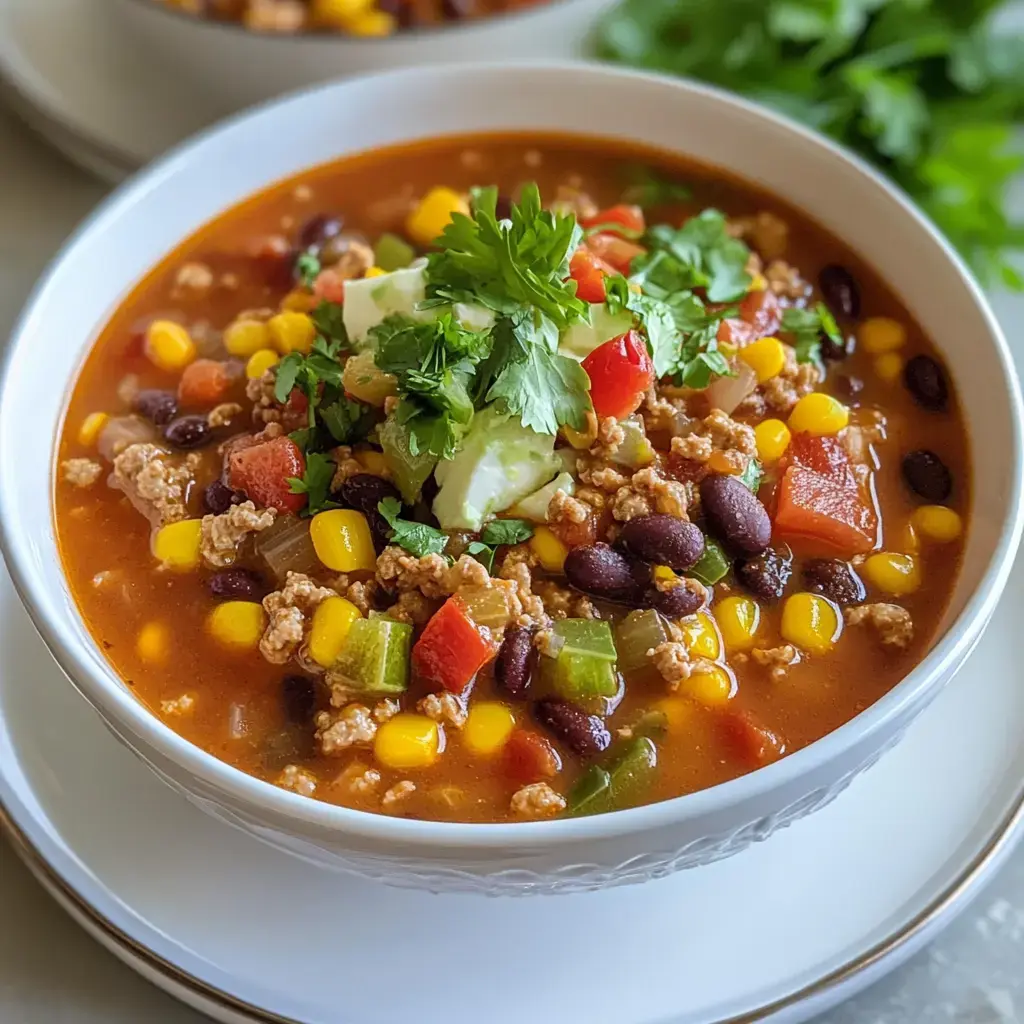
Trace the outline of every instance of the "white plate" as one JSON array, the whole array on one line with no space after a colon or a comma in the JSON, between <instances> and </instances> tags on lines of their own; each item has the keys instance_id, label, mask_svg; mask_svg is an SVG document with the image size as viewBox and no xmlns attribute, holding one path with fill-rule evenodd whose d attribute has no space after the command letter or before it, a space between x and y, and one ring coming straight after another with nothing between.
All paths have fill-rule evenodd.
<instances>
[{"instance_id":1,"label":"white plate","mask_svg":"<svg viewBox=\"0 0 1024 1024\"><path fill-rule=\"evenodd\" d=\"M223 1021L381 1024L407 1020L491 1023L688 1024L743 1020L800 1021L846 997L907 958L962 908L1012 847L1024 818L1024 689L1017 685L1017 634L1024 605L1024 566L1020 564L990 628L968 665L893 751L826 809L732 859L642 886L575 896L509 900L395 890L321 871L253 840L191 807L116 743L60 674L30 627L5 574L0 573L0 802L27 861L50 889L109 948L162 987Z\"/></svg>"}]
</instances>

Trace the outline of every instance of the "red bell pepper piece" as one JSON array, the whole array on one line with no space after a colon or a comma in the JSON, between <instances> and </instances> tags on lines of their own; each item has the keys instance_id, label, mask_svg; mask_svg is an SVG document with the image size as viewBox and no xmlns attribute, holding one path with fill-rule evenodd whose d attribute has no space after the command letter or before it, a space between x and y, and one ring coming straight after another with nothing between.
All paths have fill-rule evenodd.
<instances>
[{"instance_id":1,"label":"red bell pepper piece","mask_svg":"<svg viewBox=\"0 0 1024 1024\"><path fill-rule=\"evenodd\" d=\"M298 512L306 505L306 495L292 493L289 478L302 478L305 471L304 456L294 441L285 436L252 446L235 448L228 457L228 484L233 488L241 490L259 507L272 507L281 512Z\"/></svg>"},{"instance_id":2,"label":"red bell pepper piece","mask_svg":"<svg viewBox=\"0 0 1024 1024\"><path fill-rule=\"evenodd\" d=\"M613 234L607 233L598 233L589 237L587 241L587 248L601 260L619 273L625 275L629 275L632 262L636 257L645 253L646 249L642 246Z\"/></svg>"},{"instance_id":3,"label":"red bell pepper piece","mask_svg":"<svg viewBox=\"0 0 1024 1024\"><path fill-rule=\"evenodd\" d=\"M777 490L774 529L775 536L808 553L832 554L844 558L869 551L874 547L877 527L875 513L861 498L856 486L845 486L834 478L800 465L792 465L784 472Z\"/></svg>"},{"instance_id":4,"label":"red bell pepper piece","mask_svg":"<svg viewBox=\"0 0 1024 1024\"><path fill-rule=\"evenodd\" d=\"M417 674L453 693L462 693L481 668L497 655L497 647L489 631L475 623L462 602L457 596L452 596L430 619L412 650L412 665Z\"/></svg>"},{"instance_id":5,"label":"red bell pepper piece","mask_svg":"<svg viewBox=\"0 0 1024 1024\"><path fill-rule=\"evenodd\" d=\"M550 742L544 737L533 731L518 727L513 730L504 749L504 770L510 780L518 784L527 784L555 777L562 768L560 757Z\"/></svg>"},{"instance_id":6,"label":"red bell pepper piece","mask_svg":"<svg viewBox=\"0 0 1024 1024\"><path fill-rule=\"evenodd\" d=\"M747 711L726 711L719 716L717 722L720 734L727 747L749 768L755 768L778 759L786 752L786 744L781 736L758 721L754 715Z\"/></svg>"},{"instance_id":7,"label":"red bell pepper piece","mask_svg":"<svg viewBox=\"0 0 1024 1024\"><path fill-rule=\"evenodd\" d=\"M857 486L850 465L849 456L841 441L831 436L817 436L806 433L796 433L779 462L779 472L785 472L791 465L810 469L828 478L844 488Z\"/></svg>"},{"instance_id":8,"label":"red bell pepper piece","mask_svg":"<svg viewBox=\"0 0 1024 1024\"><path fill-rule=\"evenodd\" d=\"M588 231L597 228L614 234L617 226L623 228L625 237L631 236L636 237L643 234L646 228L643 210L639 206L627 204L619 204L600 211L595 215L582 219L581 226Z\"/></svg>"},{"instance_id":9,"label":"red bell pepper piece","mask_svg":"<svg viewBox=\"0 0 1024 1024\"><path fill-rule=\"evenodd\" d=\"M604 264L596 255L585 248L579 248L572 257L570 264L570 276L577 284L577 298L589 303L603 303L607 296L605 278L610 273L614 273L614 269Z\"/></svg>"},{"instance_id":10,"label":"red bell pepper piece","mask_svg":"<svg viewBox=\"0 0 1024 1024\"><path fill-rule=\"evenodd\" d=\"M591 400L598 417L613 417L621 420L636 411L654 380L654 368L644 337L634 330L600 345L581 364L591 380Z\"/></svg>"}]
</instances>

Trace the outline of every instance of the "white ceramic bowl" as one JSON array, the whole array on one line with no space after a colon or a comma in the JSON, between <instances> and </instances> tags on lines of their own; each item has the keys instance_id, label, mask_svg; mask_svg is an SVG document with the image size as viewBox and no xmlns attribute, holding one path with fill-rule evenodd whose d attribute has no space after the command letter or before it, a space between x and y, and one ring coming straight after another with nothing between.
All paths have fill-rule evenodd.
<instances>
[{"instance_id":1,"label":"white ceramic bowl","mask_svg":"<svg viewBox=\"0 0 1024 1024\"><path fill-rule=\"evenodd\" d=\"M959 667L983 631L1004 586L1021 533L1021 399L1005 341L977 286L939 235L899 194L855 159L814 135L743 101L697 85L597 67L541 65L417 69L336 83L266 106L192 140L120 189L80 228L33 294L8 350L0 394L0 540L17 587L56 660L117 736L174 786L210 812L297 855L400 885L493 893L566 891L637 881L725 857L828 802L893 743ZM80 619L57 561L51 505L54 444L71 382L101 324L138 278L188 234L254 191L312 164L371 147L445 133L527 127L620 136L685 154L736 173L795 203L868 259L893 286L941 349L969 420L975 500L962 570L939 642L907 678L863 714L813 745L743 778L671 801L594 818L502 825L447 824L396 819L310 801L251 778L193 747L144 710L111 670Z\"/></svg>"},{"instance_id":2,"label":"white ceramic bowl","mask_svg":"<svg viewBox=\"0 0 1024 1024\"><path fill-rule=\"evenodd\" d=\"M385 38L356 38L338 34L273 34L253 32L240 25L197 18L151 0L113 0L112 13L121 19L144 47L158 56L166 72L185 76L202 87L216 109L228 112L302 88L342 76L379 72L404 67L457 62L569 59L585 56L592 30L600 15L618 0L551 0L523 10L427 28L404 30Z\"/></svg>"}]
</instances>

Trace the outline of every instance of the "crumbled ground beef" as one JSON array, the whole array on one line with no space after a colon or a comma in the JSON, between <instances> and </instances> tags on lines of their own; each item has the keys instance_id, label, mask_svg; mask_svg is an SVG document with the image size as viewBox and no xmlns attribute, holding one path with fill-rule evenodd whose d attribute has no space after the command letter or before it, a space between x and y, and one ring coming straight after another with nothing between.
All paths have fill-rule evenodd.
<instances>
[{"instance_id":1,"label":"crumbled ground beef","mask_svg":"<svg viewBox=\"0 0 1024 1024\"><path fill-rule=\"evenodd\" d=\"M316 730L315 737L323 754L329 756L343 752L355 745L369 745L375 737L378 726L369 708L360 704L349 704L337 713L322 711L318 713L315 719Z\"/></svg>"},{"instance_id":2,"label":"crumbled ground beef","mask_svg":"<svg viewBox=\"0 0 1024 1024\"><path fill-rule=\"evenodd\" d=\"M772 292L779 297L794 300L805 298L810 295L812 288L802 277L797 268L783 260L777 259L770 261L764 271L764 276Z\"/></svg>"},{"instance_id":3,"label":"crumbled ground beef","mask_svg":"<svg viewBox=\"0 0 1024 1024\"><path fill-rule=\"evenodd\" d=\"M64 480L76 487L87 488L95 484L103 473L103 467L99 462L86 458L73 458L62 462L62 468Z\"/></svg>"},{"instance_id":4,"label":"crumbled ground beef","mask_svg":"<svg viewBox=\"0 0 1024 1024\"><path fill-rule=\"evenodd\" d=\"M729 233L746 241L765 261L781 258L788 248L789 230L788 224L776 215L768 211L760 211L755 215L728 219L727 228Z\"/></svg>"},{"instance_id":5,"label":"crumbled ground beef","mask_svg":"<svg viewBox=\"0 0 1024 1024\"><path fill-rule=\"evenodd\" d=\"M378 701L373 710L373 717L378 724L382 724L400 712L401 708L401 703L396 699L390 698L386 698Z\"/></svg>"},{"instance_id":6,"label":"crumbled ground beef","mask_svg":"<svg viewBox=\"0 0 1024 1024\"><path fill-rule=\"evenodd\" d=\"M187 518L186 498L200 457L194 452L181 459L152 444L140 443L129 446L114 459L111 484L124 492L137 510L149 518L154 528Z\"/></svg>"},{"instance_id":7,"label":"crumbled ground beef","mask_svg":"<svg viewBox=\"0 0 1024 1024\"><path fill-rule=\"evenodd\" d=\"M403 780L391 787L384 793L381 803L382 810L389 812L395 810L397 805L401 803L414 793L417 787L411 780Z\"/></svg>"},{"instance_id":8,"label":"crumbled ground beef","mask_svg":"<svg viewBox=\"0 0 1024 1024\"><path fill-rule=\"evenodd\" d=\"M276 368L271 368L260 378L248 380L246 387L246 396L253 404L252 417L256 425L280 424L283 432L288 433L308 426L308 414L306 409L293 407L290 403L283 404L277 401L274 393L276 380Z\"/></svg>"},{"instance_id":9,"label":"crumbled ground beef","mask_svg":"<svg viewBox=\"0 0 1024 1024\"><path fill-rule=\"evenodd\" d=\"M520 554L521 545L511 549L503 560L499 570L499 578L512 583L516 600L513 609L513 620L518 625L530 628L546 628L551 621L540 596L534 592L534 581L531 567L533 563ZM542 584L538 580L537 587Z\"/></svg>"},{"instance_id":10,"label":"crumbled ground beef","mask_svg":"<svg viewBox=\"0 0 1024 1024\"><path fill-rule=\"evenodd\" d=\"M172 293L172 297L198 298L203 296L213 287L215 279L214 273L207 264L196 261L189 261L182 265L177 272Z\"/></svg>"},{"instance_id":11,"label":"crumbled ground beef","mask_svg":"<svg viewBox=\"0 0 1024 1024\"><path fill-rule=\"evenodd\" d=\"M630 483L616 491L611 513L616 521L623 522L656 512L687 519L688 498L687 491L682 483L662 476L654 466L639 470L632 475Z\"/></svg>"},{"instance_id":12,"label":"crumbled ground beef","mask_svg":"<svg viewBox=\"0 0 1024 1024\"><path fill-rule=\"evenodd\" d=\"M648 433L663 433L680 434L689 418L686 412L686 406L684 398L664 394L659 388L652 384L640 410L642 418Z\"/></svg>"},{"instance_id":13,"label":"crumbled ground beef","mask_svg":"<svg viewBox=\"0 0 1024 1024\"><path fill-rule=\"evenodd\" d=\"M218 404L207 415L207 422L211 428L221 428L229 425L242 413L243 408L240 404L231 402Z\"/></svg>"},{"instance_id":14,"label":"crumbled ground beef","mask_svg":"<svg viewBox=\"0 0 1024 1024\"><path fill-rule=\"evenodd\" d=\"M431 601L418 591L405 591L399 595L397 603L388 608L386 614L394 620L414 625L424 625L431 617L438 606L436 601Z\"/></svg>"},{"instance_id":15,"label":"crumbled ground beef","mask_svg":"<svg viewBox=\"0 0 1024 1024\"><path fill-rule=\"evenodd\" d=\"M419 590L425 597L436 598L449 596L464 585L489 586L490 575L485 567L471 556L462 555L451 567L443 555L431 554L418 558L409 554L398 546L388 546L377 559L377 575L381 582L400 592Z\"/></svg>"},{"instance_id":16,"label":"crumbled ground beef","mask_svg":"<svg viewBox=\"0 0 1024 1024\"><path fill-rule=\"evenodd\" d=\"M277 517L274 508L257 511L253 502L248 500L240 504L233 506L226 512L219 515L205 515L202 521L201 555L206 565L216 568L232 565L236 559L239 545L243 539L253 533L258 533L272 525Z\"/></svg>"},{"instance_id":17,"label":"crumbled ground beef","mask_svg":"<svg viewBox=\"0 0 1024 1024\"><path fill-rule=\"evenodd\" d=\"M290 790L302 796L312 797L317 787L317 779L314 774L295 765L287 765L283 770L276 781L277 786Z\"/></svg>"},{"instance_id":18,"label":"crumbled ground beef","mask_svg":"<svg viewBox=\"0 0 1024 1024\"><path fill-rule=\"evenodd\" d=\"M775 681L780 681L788 675L789 669L800 661L800 653L792 644L786 644L776 647L767 649L755 648L751 651L751 656L756 663L768 669L771 677Z\"/></svg>"},{"instance_id":19,"label":"crumbled ground beef","mask_svg":"<svg viewBox=\"0 0 1024 1024\"><path fill-rule=\"evenodd\" d=\"M338 594L334 590L319 586L307 576L300 573L288 572L284 589L268 594L263 600L263 606L270 620L260 643L260 650L266 660L274 664L284 664L297 654L305 639L313 612L322 601Z\"/></svg>"},{"instance_id":20,"label":"crumbled ground beef","mask_svg":"<svg viewBox=\"0 0 1024 1024\"><path fill-rule=\"evenodd\" d=\"M680 458L700 464L707 463L715 449L710 437L699 433L692 433L685 436L678 436L671 439L671 452Z\"/></svg>"},{"instance_id":21,"label":"crumbled ground beef","mask_svg":"<svg viewBox=\"0 0 1024 1024\"><path fill-rule=\"evenodd\" d=\"M818 380L818 371L812 363L798 363L794 349L786 344L786 360L783 370L775 377L769 379L760 387L767 405L776 414L787 415L800 398L814 390Z\"/></svg>"},{"instance_id":22,"label":"crumbled ground beef","mask_svg":"<svg viewBox=\"0 0 1024 1024\"><path fill-rule=\"evenodd\" d=\"M913 625L910 613L900 605L885 603L873 603L845 609L846 622L850 625L868 624L875 629L883 645L904 648L910 644L913 638Z\"/></svg>"},{"instance_id":23,"label":"crumbled ground beef","mask_svg":"<svg viewBox=\"0 0 1024 1024\"><path fill-rule=\"evenodd\" d=\"M375 579L351 582L343 590L339 588L339 592L357 608L364 617L368 617L374 606L374 596L378 585Z\"/></svg>"},{"instance_id":24,"label":"crumbled ground beef","mask_svg":"<svg viewBox=\"0 0 1024 1024\"><path fill-rule=\"evenodd\" d=\"M714 663L702 658L691 659L690 653L684 643L677 641L668 641L647 652L655 668L666 682L670 691L675 692L683 682L696 672L709 671L714 668Z\"/></svg>"},{"instance_id":25,"label":"crumbled ground beef","mask_svg":"<svg viewBox=\"0 0 1024 1024\"><path fill-rule=\"evenodd\" d=\"M465 704L452 693L445 692L429 694L417 703L417 709L423 714L441 724L459 730L465 725L467 714Z\"/></svg>"},{"instance_id":26,"label":"crumbled ground beef","mask_svg":"<svg viewBox=\"0 0 1024 1024\"><path fill-rule=\"evenodd\" d=\"M581 524L587 522L591 514L591 507L584 503L579 501L562 490L557 490L548 504L547 515L548 522L552 524Z\"/></svg>"},{"instance_id":27,"label":"crumbled ground beef","mask_svg":"<svg viewBox=\"0 0 1024 1024\"><path fill-rule=\"evenodd\" d=\"M583 483L611 495L629 483L631 474L620 467L601 460L595 460L587 458L580 458L577 463L577 472L579 480Z\"/></svg>"},{"instance_id":28,"label":"crumbled ground beef","mask_svg":"<svg viewBox=\"0 0 1024 1024\"><path fill-rule=\"evenodd\" d=\"M364 798L373 795L379 787L382 779L381 773L377 769L369 768L360 762L355 762L347 767L337 779L336 784L348 791L351 795Z\"/></svg>"},{"instance_id":29,"label":"crumbled ground beef","mask_svg":"<svg viewBox=\"0 0 1024 1024\"><path fill-rule=\"evenodd\" d=\"M626 431L613 416L599 419L596 442L590 447L590 452L595 458L615 462L620 454L621 449L626 439Z\"/></svg>"},{"instance_id":30,"label":"crumbled ground beef","mask_svg":"<svg viewBox=\"0 0 1024 1024\"><path fill-rule=\"evenodd\" d=\"M543 603L543 609L551 619L558 620L568 618L600 618L598 611L589 598L551 580L533 580L532 587L534 593Z\"/></svg>"},{"instance_id":31,"label":"crumbled ground beef","mask_svg":"<svg viewBox=\"0 0 1024 1024\"><path fill-rule=\"evenodd\" d=\"M565 810L567 801L546 782L538 782L523 787L514 794L510 802L510 810L518 818L526 820L532 819L536 820L555 816Z\"/></svg>"},{"instance_id":32,"label":"crumbled ground beef","mask_svg":"<svg viewBox=\"0 0 1024 1024\"><path fill-rule=\"evenodd\" d=\"M348 446L338 446L330 452L336 467L331 486L332 491L338 490L345 481L351 477L365 473L366 469L352 455L352 448Z\"/></svg>"}]
</instances>

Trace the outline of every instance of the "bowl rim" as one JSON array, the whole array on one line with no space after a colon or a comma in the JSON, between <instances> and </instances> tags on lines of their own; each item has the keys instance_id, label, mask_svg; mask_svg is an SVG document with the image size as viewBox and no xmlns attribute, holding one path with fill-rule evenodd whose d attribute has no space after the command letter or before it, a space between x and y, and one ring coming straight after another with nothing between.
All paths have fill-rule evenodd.
<instances>
[{"instance_id":1,"label":"bowl rim","mask_svg":"<svg viewBox=\"0 0 1024 1024\"><path fill-rule=\"evenodd\" d=\"M85 218L57 252L33 288L13 328L0 363L0 400L7 389L14 355L43 309L42 298L67 257L102 234L105 224L129 214L137 198L173 177L211 137L227 134L280 108L300 104L308 95L343 89L350 83L408 79L410 88L419 80L523 75L572 76L579 88L596 77L657 87L704 98L746 117L767 121L782 134L826 151L855 168L911 218L952 265L984 325L1002 374L1012 431L1005 445L1012 473L1007 513L976 588L926 656L893 688L851 720L812 743L775 762L716 786L639 807L587 817L528 822L470 823L407 819L334 805L295 794L234 768L181 737L124 688L101 653L102 670L86 656L86 646L47 599L47 587L35 574L31 561L11 533L7 512L14 489L7 478L0 487L0 547L17 592L55 660L106 721L113 720L218 797L223 804L240 806L337 836L394 844L401 849L512 852L525 845L533 849L646 833L752 801L812 773L887 726L897 723L929 694L944 669L959 664L970 651L993 612L1010 573L1024 523L1024 401L1007 341L990 305L966 265L928 218L898 189L856 155L790 119L716 87L645 72L570 61L519 61L402 68L333 81L295 91L234 115L194 135L114 190Z\"/></svg>"}]
</instances>

